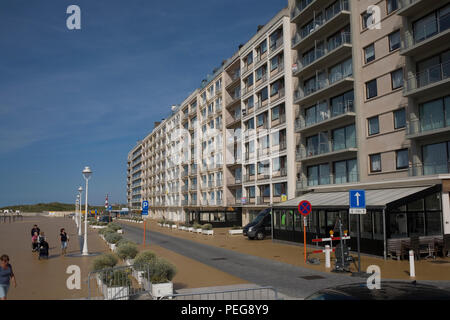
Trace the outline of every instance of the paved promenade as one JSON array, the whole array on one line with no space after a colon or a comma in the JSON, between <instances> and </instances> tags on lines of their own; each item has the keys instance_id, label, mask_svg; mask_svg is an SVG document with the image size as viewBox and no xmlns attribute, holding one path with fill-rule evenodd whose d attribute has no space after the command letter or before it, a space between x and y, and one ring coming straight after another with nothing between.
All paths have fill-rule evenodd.
<instances>
[{"instance_id":1,"label":"paved promenade","mask_svg":"<svg viewBox=\"0 0 450 320\"><path fill-rule=\"evenodd\" d=\"M325 272L330 272L330 269L326 269L324 263L324 254L311 254L310 257L315 257L320 259L321 265L312 265L304 263L303 254L303 246L293 245L282 243L275 243L270 239L266 239L261 241L253 240L249 240L241 235L228 235L228 229L224 228L216 229L214 236L210 236L178 230L174 230L158 226L156 221L151 220L147 224L147 228L161 233L223 248L242 253L302 267ZM389 279L410 280L409 273L409 260L404 260L400 261L375 257L362 255L361 264L362 271L366 270L369 265L378 265L381 269L381 273L382 279ZM441 280L450 281L450 258L438 258L436 260L430 259L424 259L415 262L416 276L415 280ZM124 222L124 223L142 228L143 224L139 224ZM353 264L350 269L355 272L356 270ZM357 258L357 253L352 255ZM309 247L308 251L314 250ZM334 258L334 254L332 254L332 259Z\"/></svg>"}]
</instances>

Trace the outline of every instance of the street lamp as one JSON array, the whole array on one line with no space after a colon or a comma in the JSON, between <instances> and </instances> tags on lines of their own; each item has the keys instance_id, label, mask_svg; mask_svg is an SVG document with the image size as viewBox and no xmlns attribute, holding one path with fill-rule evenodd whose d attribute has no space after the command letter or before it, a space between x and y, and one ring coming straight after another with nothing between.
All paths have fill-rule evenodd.
<instances>
[{"instance_id":1,"label":"street lamp","mask_svg":"<svg viewBox=\"0 0 450 320\"><path fill-rule=\"evenodd\" d=\"M82 255L85 256L85 255L89 255L88 251L87 234L88 206L88 181L92 174L91 170L87 165L82 172L84 177L86 181L85 201L85 230L84 243Z\"/></svg>"},{"instance_id":2,"label":"street lamp","mask_svg":"<svg viewBox=\"0 0 450 320\"><path fill-rule=\"evenodd\" d=\"M80 197L78 193L76 197L75 211L75 214L74 219L76 223L77 229L78 227L78 223L79 223L78 219L78 215L79 201Z\"/></svg>"},{"instance_id":3,"label":"street lamp","mask_svg":"<svg viewBox=\"0 0 450 320\"><path fill-rule=\"evenodd\" d=\"M81 220L82 214L82 200L81 195L83 191L83 188L80 186L78 189L79 195L78 193L79 203L79 218L78 231L78 235L81 236L82 234L81 228L82 222L82 218Z\"/></svg>"}]
</instances>

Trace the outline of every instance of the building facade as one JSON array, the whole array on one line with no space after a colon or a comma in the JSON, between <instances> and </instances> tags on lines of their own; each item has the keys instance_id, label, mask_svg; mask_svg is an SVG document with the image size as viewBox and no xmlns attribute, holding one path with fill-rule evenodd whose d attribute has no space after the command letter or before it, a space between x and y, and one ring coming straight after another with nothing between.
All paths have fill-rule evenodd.
<instances>
[{"instance_id":1,"label":"building facade","mask_svg":"<svg viewBox=\"0 0 450 320\"><path fill-rule=\"evenodd\" d=\"M176 221L209 222L219 226L241 225L251 221L258 212L269 206L276 208L273 222L275 239L302 242L302 221L287 204L318 193L334 194L362 188L383 196L382 190L402 189L403 198L390 197L391 202L377 202L371 211L361 219L367 251L385 254L388 238L450 234L449 180L450 136L450 1L400 0L288 0L288 7L282 10L264 26L259 26L256 34L207 78L199 87L128 154L128 202L138 210L141 200L150 200L150 214ZM341 204L317 204L318 211L312 217L308 240L326 233L341 213L350 232L354 233L355 221ZM286 219L286 211L293 216Z\"/></svg>"}]
</instances>

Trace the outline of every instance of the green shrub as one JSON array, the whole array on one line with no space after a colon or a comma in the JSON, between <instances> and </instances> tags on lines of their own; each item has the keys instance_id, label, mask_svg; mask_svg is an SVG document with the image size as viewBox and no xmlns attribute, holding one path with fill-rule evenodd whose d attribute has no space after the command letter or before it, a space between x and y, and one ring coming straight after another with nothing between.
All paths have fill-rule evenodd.
<instances>
[{"instance_id":1,"label":"green shrub","mask_svg":"<svg viewBox=\"0 0 450 320\"><path fill-rule=\"evenodd\" d=\"M204 230L212 230L212 225L210 224L204 224L201 228Z\"/></svg>"},{"instance_id":2,"label":"green shrub","mask_svg":"<svg viewBox=\"0 0 450 320\"><path fill-rule=\"evenodd\" d=\"M159 218L158 223L163 224L165 223L165 220L161 219L160 220Z\"/></svg>"},{"instance_id":3,"label":"green shrub","mask_svg":"<svg viewBox=\"0 0 450 320\"><path fill-rule=\"evenodd\" d=\"M105 240L109 243L111 244L115 244L122 239L122 236L120 234L114 233L108 233L105 236Z\"/></svg>"},{"instance_id":4,"label":"green shrub","mask_svg":"<svg viewBox=\"0 0 450 320\"><path fill-rule=\"evenodd\" d=\"M107 234L110 233L117 233L109 228L103 228L105 229L101 229L99 230L99 234L100 234L106 237Z\"/></svg>"},{"instance_id":5,"label":"green shrub","mask_svg":"<svg viewBox=\"0 0 450 320\"><path fill-rule=\"evenodd\" d=\"M128 244L128 243L135 244L135 243L125 238L123 238L116 243L117 248L118 248L123 245Z\"/></svg>"},{"instance_id":6,"label":"green shrub","mask_svg":"<svg viewBox=\"0 0 450 320\"><path fill-rule=\"evenodd\" d=\"M134 262L134 268L139 271L146 271L150 262L156 258L156 255L151 251L142 251L136 255Z\"/></svg>"},{"instance_id":7,"label":"green shrub","mask_svg":"<svg viewBox=\"0 0 450 320\"><path fill-rule=\"evenodd\" d=\"M133 243L125 243L121 245L120 245L117 250L117 255L123 260L130 259L134 259L138 253L139 252L138 249L137 245Z\"/></svg>"},{"instance_id":8,"label":"green shrub","mask_svg":"<svg viewBox=\"0 0 450 320\"><path fill-rule=\"evenodd\" d=\"M238 226L234 226L233 225L232 230L239 230L243 228L239 226Z\"/></svg>"},{"instance_id":9,"label":"green shrub","mask_svg":"<svg viewBox=\"0 0 450 320\"><path fill-rule=\"evenodd\" d=\"M194 223L193 226L194 229L198 229L202 227L202 225L197 223Z\"/></svg>"},{"instance_id":10,"label":"green shrub","mask_svg":"<svg viewBox=\"0 0 450 320\"><path fill-rule=\"evenodd\" d=\"M156 258L151 261L149 267L149 273L144 273L144 277L148 279L153 284L163 283L171 281L174 277L177 271L175 266L168 261L162 258Z\"/></svg>"},{"instance_id":11,"label":"green shrub","mask_svg":"<svg viewBox=\"0 0 450 320\"><path fill-rule=\"evenodd\" d=\"M121 229L122 229L122 227L116 223L112 222L111 221L108 225L108 229L109 228L115 232L116 232Z\"/></svg>"},{"instance_id":12,"label":"green shrub","mask_svg":"<svg viewBox=\"0 0 450 320\"><path fill-rule=\"evenodd\" d=\"M92 271L101 270L103 269L112 268L116 265L118 261L117 257L113 254L104 254L97 257L93 260L92 267Z\"/></svg>"},{"instance_id":13,"label":"green shrub","mask_svg":"<svg viewBox=\"0 0 450 320\"><path fill-rule=\"evenodd\" d=\"M105 272L104 271L102 280L104 284L108 286L108 287L129 286L131 285L131 275L129 271L124 270L120 270L112 271L114 270L109 270Z\"/></svg>"}]
</instances>

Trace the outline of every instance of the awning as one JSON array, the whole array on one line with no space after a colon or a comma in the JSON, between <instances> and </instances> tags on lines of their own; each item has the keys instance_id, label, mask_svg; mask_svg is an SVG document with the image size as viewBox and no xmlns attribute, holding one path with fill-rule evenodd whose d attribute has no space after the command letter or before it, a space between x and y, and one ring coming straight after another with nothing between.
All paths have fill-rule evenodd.
<instances>
[{"instance_id":1,"label":"awning","mask_svg":"<svg viewBox=\"0 0 450 320\"><path fill-rule=\"evenodd\" d=\"M349 207L349 191L340 191L338 192L313 192L305 194L301 196L284 202L278 203L273 205L274 208L281 207L281 208L288 207L297 207L301 201L306 200L310 202L313 208L331 208L340 207L344 208ZM431 186L423 186L421 187L395 188L389 189L380 189L366 190L366 207L375 207L377 208L384 207L390 203L401 199L430 188Z\"/></svg>"}]
</instances>

